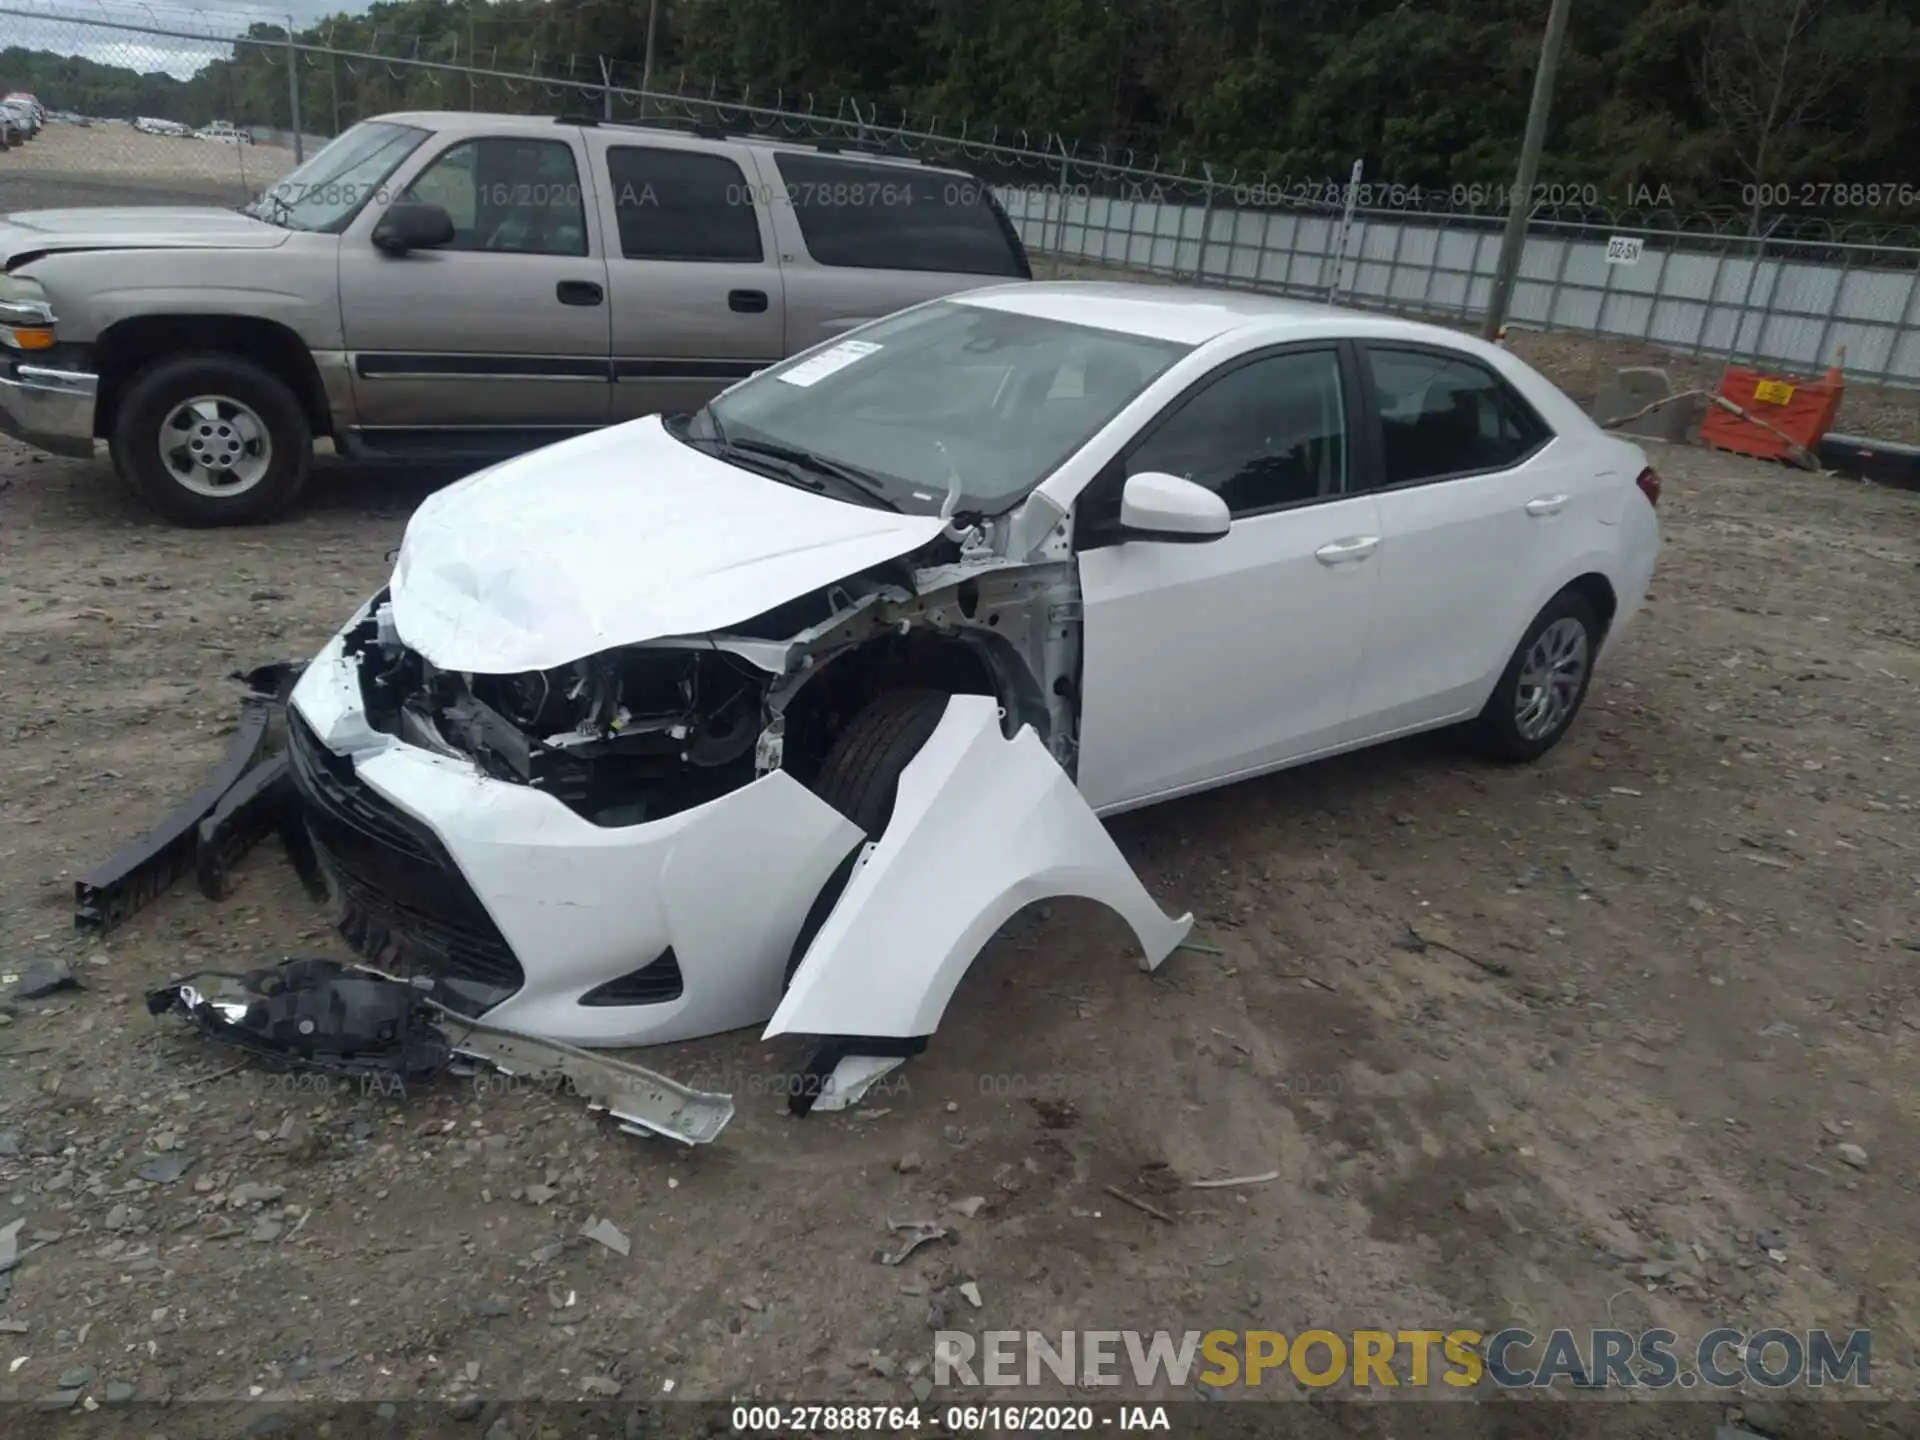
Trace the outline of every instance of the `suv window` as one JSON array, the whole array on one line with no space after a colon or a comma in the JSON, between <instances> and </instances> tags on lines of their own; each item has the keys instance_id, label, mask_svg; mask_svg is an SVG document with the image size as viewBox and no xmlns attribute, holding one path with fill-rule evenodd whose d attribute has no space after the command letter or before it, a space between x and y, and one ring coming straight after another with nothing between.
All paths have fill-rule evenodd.
<instances>
[{"instance_id":1,"label":"suv window","mask_svg":"<svg viewBox=\"0 0 1920 1440\"><path fill-rule=\"evenodd\" d=\"M1016 236L985 185L964 175L898 166L879 165L831 157L782 153L774 158L809 252L820 265L960 273L1027 279L1032 274Z\"/></svg>"},{"instance_id":2,"label":"suv window","mask_svg":"<svg viewBox=\"0 0 1920 1440\"><path fill-rule=\"evenodd\" d=\"M1218 493L1236 516L1339 493L1345 483L1348 453L1343 393L1337 352L1330 349L1272 355L1236 366L1188 397L1125 461L1127 475L1151 471L1181 476Z\"/></svg>"},{"instance_id":3,"label":"suv window","mask_svg":"<svg viewBox=\"0 0 1920 1440\"><path fill-rule=\"evenodd\" d=\"M1366 350L1383 436L1383 484L1388 486L1502 469L1515 465L1551 438L1551 431L1511 386L1476 361L1429 351L1368 346Z\"/></svg>"},{"instance_id":4,"label":"suv window","mask_svg":"<svg viewBox=\"0 0 1920 1440\"><path fill-rule=\"evenodd\" d=\"M622 256L631 259L759 263L764 257L752 190L738 164L726 157L698 152L617 145L607 151L607 164L616 210Z\"/></svg>"},{"instance_id":5,"label":"suv window","mask_svg":"<svg viewBox=\"0 0 1920 1440\"><path fill-rule=\"evenodd\" d=\"M580 183L571 145L557 141L499 137L463 141L449 148L410 184L402 200L441 205L453 219L455 238L441 249L551 255L586 255L587 241Z\"/></svg>"}]
</instances>

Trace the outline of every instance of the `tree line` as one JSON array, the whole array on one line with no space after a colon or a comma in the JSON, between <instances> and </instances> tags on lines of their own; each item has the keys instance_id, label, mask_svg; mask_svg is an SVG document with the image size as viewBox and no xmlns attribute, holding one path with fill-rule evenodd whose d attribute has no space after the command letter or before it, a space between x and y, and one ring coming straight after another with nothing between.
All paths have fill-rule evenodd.
<instances>
[{"instance_id":1,"label":"tree line","mask_svg":"<svg viewBox=\"0 0 1920 1440\"><path fill-rule=\"evenodd\" d=\"M1312 182L1343 179L1359 157L1370 181L1409 189L1502 184L1512 173L1549 0L659 0L653 85L771 103L777 93L831 110L843 98L949 132L1055 134L1111 154ZM1655 196L1679 209L1750 209L1757 187L1810 208L1920 214L1920 0L1576 0L1562 61L1541 181L1622 204ZM649 0L384 0L362 14L325 19L297 34L304 44L597 81L604 58L618 86L638 86L647 43ZM291 120L281 29L257 24L233 53L184 81L40 52L0 52L0 80L30 87L59 108L285 126ZM312 56L299 68L303 128L321 132L398 108L568 109L578 104L495 80Z\"/></svg>"}]
</instances>

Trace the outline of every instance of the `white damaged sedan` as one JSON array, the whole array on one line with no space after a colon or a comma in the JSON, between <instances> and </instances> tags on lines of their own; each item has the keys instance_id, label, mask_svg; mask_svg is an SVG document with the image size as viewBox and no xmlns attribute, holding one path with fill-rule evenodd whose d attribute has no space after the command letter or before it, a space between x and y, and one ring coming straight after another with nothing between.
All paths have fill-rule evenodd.
<instances>
[{"instance_id":1,"label":"white damaged sedan","mask_svg":"<svg viewBox=\"0 0 1920 1440\"><path fill-rule=\"evenodd\" d=\"M1098 818L1433 727L1466 724L1492 756L1522 762L1547 752L1576 718L1594 668L1641 605L1658 550L1658 480L1639 448L1607 434L1515 355L1440 328L1276 299L1146 285L1026 284L978 290L892 315L741 382L695 415L628 422L495 466L427 499L410 522L390 582L307 667L290 699L292 766L303 821L351 942L379 969L426 979L447 1006L521 1033L589 1047L648 1045L754 1025L821 1039L811 1073L840 1098L926 1043L978 949L1022 906L1053 895L1091 896L1124 917L1155 967L1190 928L1149 897Z\"/></svg>"}]
</instances>

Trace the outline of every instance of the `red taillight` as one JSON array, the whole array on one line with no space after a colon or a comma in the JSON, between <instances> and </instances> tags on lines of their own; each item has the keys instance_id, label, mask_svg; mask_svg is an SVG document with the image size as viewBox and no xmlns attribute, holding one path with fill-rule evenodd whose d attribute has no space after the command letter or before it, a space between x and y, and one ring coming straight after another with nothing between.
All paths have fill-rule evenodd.
<instances>
[{"instance_id":1,"label":"red taillight","mask_svg":"<svg viewBox=\"0 0 1920 1440\"><path fill-rule=\"evenodd\" d=\"M1651 505L1657 506L1662 492L1662 480L1654 469L1647 467L1642 470L1636 480L1636 484Z\"/></svg>"}]
</instances>

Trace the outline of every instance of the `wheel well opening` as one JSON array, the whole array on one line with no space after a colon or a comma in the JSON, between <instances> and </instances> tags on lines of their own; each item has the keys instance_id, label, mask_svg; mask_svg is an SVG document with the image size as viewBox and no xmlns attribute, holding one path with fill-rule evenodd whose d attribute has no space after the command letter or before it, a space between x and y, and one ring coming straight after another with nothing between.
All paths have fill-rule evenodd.
<instances>
[{"instance_id":1,"label":"wheel well opening","mask_svg":"<svg viewBox=\"0 0 1920 1440\"><path fill-rule=\"evenodd\" d=\"M1617 597L1611 584L1604 575L1593 571L1574 579L1567 588L1585 598L1594 609L1600 621L1602 636L1608 633L1617 612Z\"/></svg>"},{"instance_id":2,"label":"wheel well opening","mask_svg":"<svg viewBox=\"0 0 1920 1440\"><path fill-rule=\"evenodd\" d=\"M916 631L871 642L832 659L794 698L787 710L782 767L803 784L811 785L842 726L872 700L886 691L907 688L928 688L955 694L978 694L1002 699L993 671L981 649L960 639L928 632Z\"/></svg>"},{"instance_id":3,"label":"wheel well opening","mask_svg":"<svg viewBox=\"0 0 1920 1440\"><path fill-rule=\"evenodd\" d=\"M255 317L200 315L137 316L109 327L95 344L95 362L99 380L96 431L101 437L110 434L121 396L141 369L159 358L197 352L218 352L234 355L261 366L288 385L300 403L315 435L331 433L331 417L323 386L309 351L299 337L283 324Z\"/></svg>"}]
</instances>

